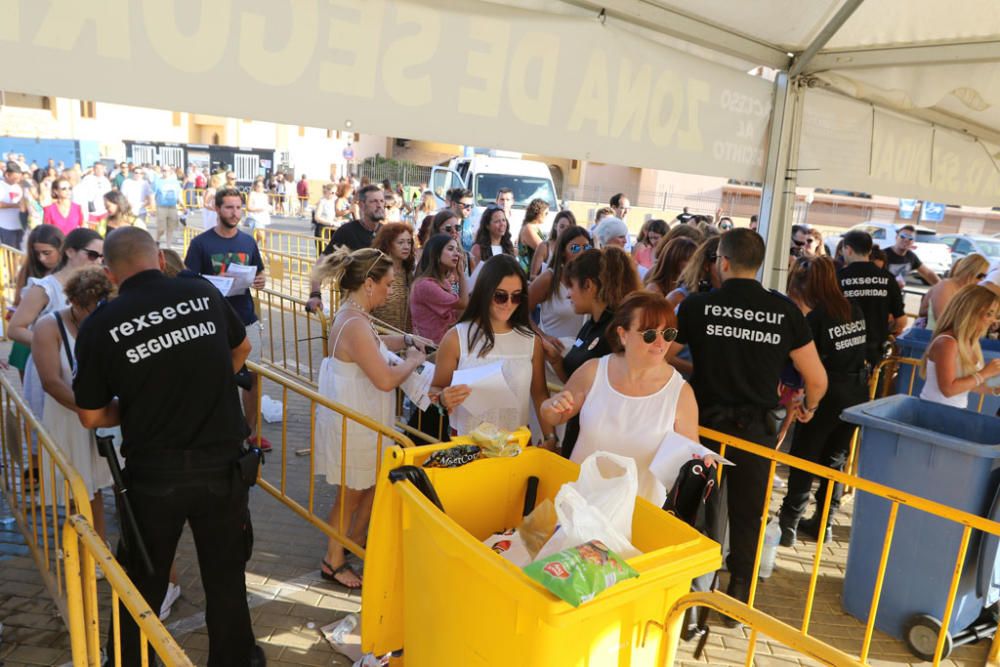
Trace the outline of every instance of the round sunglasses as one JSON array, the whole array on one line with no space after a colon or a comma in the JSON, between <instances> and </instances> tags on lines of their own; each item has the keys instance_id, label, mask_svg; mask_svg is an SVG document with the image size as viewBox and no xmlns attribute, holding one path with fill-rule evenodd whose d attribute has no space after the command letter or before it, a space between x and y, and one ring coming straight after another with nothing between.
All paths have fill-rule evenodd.
<instances>
[{"instance_id":1,"label":"round sunglasses","mask_svg":"<svg viewBox=\"0 0 1000 667\"><path fill-rule=\"evenodd\" d=\"M509 293L502 290L498 290L493 293L493 300L496 305L505 305L509 302L516 306L522 302L524 293L520 292Z\"/></svg>"},{"instance_id":2,"label":"round sunglasses","mask_svg":"<svg viewBox=\"0 0 1000 667\"><path fill-rule=\"evenodd\" d=\"M644 343L651 344L656 340L657 335L662 335L663 340L668 343L673 341L676 339L678 332L676 328L666 328L668 329L661 330L649 329L639 332Z\"/></svg>"}]
</instances>

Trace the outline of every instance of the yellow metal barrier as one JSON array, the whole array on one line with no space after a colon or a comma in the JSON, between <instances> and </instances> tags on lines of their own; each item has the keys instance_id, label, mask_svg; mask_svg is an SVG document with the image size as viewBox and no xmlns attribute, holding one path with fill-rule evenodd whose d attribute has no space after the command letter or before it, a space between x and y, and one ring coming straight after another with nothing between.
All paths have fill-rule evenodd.
<instances>
[{"instance_id":1,"label":"yellow metal barrier","mask_svg":"<svg viewBox=\"0 0 1000 667\"><path fill-rule=\"evenodd\" d=\"M101 665L101 641L96 568L100 566L111 589L110 595L111 631L116 641L115 660L109 664L121 665L120 636L120 601L139 628L142 664L148 665L148 645L152 648L159 660L168 667L194 667L192 662L159 620L157 613L152 610L96 532L84 516L78 514L68 517L62 532L67 576L68 622L74 667L97 667Z\"/></svg>"},{"instance_id":2,"label":"yellow metal barrier","mask_svg":"<svg viewBox=\"0 0 1000 667\"><path fill-rule=\"evenodd\" d=\"M310 234L277 230L267 227L254 230L254 236L261 250L267 249L286 254L316 259L326 244L321 240Z\"/></svg>"},{"instance_id":3,"label":"yellow metal barrier","mask_svg":"<svg viewBox=\"0 0 1000 667\"><path fill-rule=\"evenodd\" d=\"M8 307L12 307L16 299L16 284L21 265L24 260L24 253L18 249L5 245L0 245L0 280L2 284L0 288L0 312L4 317L8 311ZM3 328L5 338L7 329L6 324Z\"/></svg>"},{"instance_id":4,"label":"yellow metal barrier","mask_svg":"<svg viewBox=\"0 0 1000 667\"><path fill-rule=\"evenodd\" d=\"M829 481L818 526L825 526L829 518L829 505L835 482L888 500L891 504L872 600L864 633L860 638L860 648L857 654L861 663L867 663L872 644L875 623L899 507L909 507L964 526L964 530L951 580L949 598L942 602L946 604L936 646L934 665L939 665L949 629L949 622L964 564L965 556L973 530L1000 536L1000 523L846 473L838 471L717 431L703 427L699 429L701 437L720 442L720 455L725 456L728 448L734 448L757 456L771 463L764 504L760 512L758 545L747 605L753 610L758 587L758 573L766 528L771 509L774 474L778 464L801 470ZM800 635L808 635L824 550L825 530L819 530L806 597ZM758 632L755 627L751 632L746 665L752 664ZM802 638L779 635L775 639L791 646ZM995 657L1000 651L1000 645L996 636L989 654Z\"/></svg>"},{"instance_id":5,"label":"yellow metal barrier","mask_svg":"<svg viewBox=\"0 0 1000 667\"><path fill-rule=\"evenodd\" d=\"M300 299L308 299L310 292L310 283L311 273L316 263L316 258L293 254L285 253L262 246L260 250L267 271L268 289Z\"/></svg>"},{"instance_id":6,"label":"yellow metal barrier","mask_svg":"<svg viewBox=\"0 0 1000 667\"><path fill-rule=\"evenodd\" d=\"M790 648L823 664L841 667L859 667L864 664L856 660L849 655L774 618L742 603L720 592L711 592L691 593L683 597L672 607L664 624L649 620L642 640L644 644L651 625L665 632L667 628L678 628L686 610L691 608L702 607L712 609L720 614L734 618L753 630L768 636ZM751 664L752 655L747 664Z\"/></svg>"},{"instance_id":7,"label":"yellow metal barrier","mask_svg":"<svg viewBox=\"0 0 1000 667\"><path fill-rule=\"evenodd\" d=\"M298 298L270 289L254 290L266 340L262 340L261 363L314 387L317 383L320 362L327 354L327 339L329 322L322 312L306 312L306 299Z\"/></svg>"},{"instance_id":8,"label":"yellow metal barrier","mask_svg":"<svg viewBox=\"0 0 1000 667\"><path fill-rule=\"evenodd\" d=\"M295 513L360 557L364 557L364 547L351 539L345 526L344 499L346 491L345 478L345 466L342 465L338 496L339 515L335 527L316 512L316 502L317 448L313 445L316 434L316 412L319 407L328 409L340 416L342 437L339 444L342 462L348 461L347 442L348 425L369 430L376 435L376 477L381 467L383 450L390 446L413 447L413 442L404 435L359 413L331 401L314 390L258 364L248 363L249 370L260 375L261 382L270 382L280 388L283 408L280 443L274 443L275 452L281 452L268 458L260 473L258 485ZM307 445L309 450L299 450L309 456L308 486L305 497L295 495L288 485L287 476L289 456L294 455L293 446ZM289 415L289 406L292 396L307 401L308 443L295 442L289 438L289 424L301 423L302 415ZM276 457L280 466L276 472L274 465ZM258 424L261 419L258 405Z\"/></svg>"},{"instance_id":9,"label":"yellow metal barrier","mask_svg":"<svg viewBox=\"0 0 1000 667\"><path fill-rule=\"evenodd\" d=\"M5 375L0 375L0 435L3 444L0 456L3 492L45 583L64 617L66 613L62 555L63 551L58 527L61 518L70 513L78 513L93 521L89 496L83 480L31 411L17 389Z\"/></svg>"}]
</instances>

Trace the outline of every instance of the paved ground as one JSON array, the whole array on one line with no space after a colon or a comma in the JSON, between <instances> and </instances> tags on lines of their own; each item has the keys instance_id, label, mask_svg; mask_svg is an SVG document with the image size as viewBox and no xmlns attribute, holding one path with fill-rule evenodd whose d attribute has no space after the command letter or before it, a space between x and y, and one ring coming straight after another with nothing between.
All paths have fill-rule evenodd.
<instances>
[{"instance_id":1,"label":"paved ground","mask_svg":"<svg viewBox=\"0 0 1000 667\"><path fill-rule=\"evenodd\" d=\"M250 495L257 542L246 572L255 633L268 656L270 665L350 665L320 637L319 628L359 608L359 597L320 579L318 567L326 540L322 535L259 488ZM0 650L0 665L64 665L69 659L67 636L16 527L1 519L9 514L0 503L0 620L4 625ZM822 568L812 626L814 635L853 654L860 649L862 624L841 612L839 594L846 559L850 503L839 520ZM207 638L202 611L204 599L192 541L187 531L178 550L177 565L183 592L166 624L197 665L207 664ZM759 607L795 626L799 625L815 546L810 541L791 549L780 549L774 575L759 587ZM283 449L287 460L286 483L300 501L307 497L308 457L296 456L295 451L306 446L310 422L307 403L297 398L290 400L283 441L281 424L266 425L264 433L276 446L264 470L265 478L277 483L280 477L280 457ZM715 622L704 654L695 662L691 645L682 645L678 664L743 665L749 636L745 630L728 630ZM877 632L873 645L871 665L917 665L901 643ZM768 641L758 642L756 665L809 665L791 650ZM988 644L959 648L944 665L982 665ZM316 506L322 514L330 505L333 491L320 477L316 483ZM109 597L106 584L101 583L102 627L107 625ZM265 383L265 393L280 400L281 392L274 386ZM306 228L305 221L291 221L289 226ZM0 355L6 357L6 346L0 346ZM775 491L775 503L782 492Z\"/></svg>"}]
</instances>

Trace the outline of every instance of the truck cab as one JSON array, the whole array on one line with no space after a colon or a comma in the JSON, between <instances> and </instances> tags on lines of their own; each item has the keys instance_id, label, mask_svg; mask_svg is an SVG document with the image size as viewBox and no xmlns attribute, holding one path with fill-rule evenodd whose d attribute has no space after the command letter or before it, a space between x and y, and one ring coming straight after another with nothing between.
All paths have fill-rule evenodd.
<instances>
[{"instance_id":1,"label":"truck cab","mask_svg":"<svg viewBox=\"0 0 1000 667\"><path fill-rule=\"evenodd\" d=\"M549 210L543 225L543 231L547 233L559 208L559 200L549 169L544 163L512 157L475 155L452 158L446 167L439 166L432 169L430 188L441 207L447 206L447 191L457 187L463 187L473 192L474 208L466 223L474 236L484 209L496 201L498 190L503 187L511 188L515 197L509 223L511 236L516 245L527 206L533 199L540 198L549 203Z\"/></svg>"}]
</instances>

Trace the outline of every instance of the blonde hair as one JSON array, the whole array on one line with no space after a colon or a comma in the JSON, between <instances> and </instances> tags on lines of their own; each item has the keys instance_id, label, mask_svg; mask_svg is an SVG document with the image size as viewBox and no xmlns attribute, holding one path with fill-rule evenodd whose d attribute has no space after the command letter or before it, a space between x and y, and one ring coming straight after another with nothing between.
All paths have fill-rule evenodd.
<instances>
[{"instance_id":1,"label":"blonde hair","mask_svg":"<svg viewBox=\"0 0 1000 667\"><path fill-rule=\"evenodd\" d=\"M969 284L980 281L979 276L988 272L990 264L986 257L978 253L972 253L958 261L952 269L950 277L960 283Z\"/></svg>"},{"instance_id":2,"label":"blonde hair","mask_svg":"<svg viewBox=\"0 0 1000 667\"><path fill-rule=\"evenodd\" d=\"M961 288L949 303L944 312L939 318L932 338L927 350L929 351L937 338L947 332L955 338L958 348L960 370L963 375L969 375L983 366L983 355L979 339L981 332L979 318L998 301L998 296L990 288L975 284ZM921 375L925 376L928 353L926 351L921 361Z\"/></svg>"},{"instance_id":3,"label":"blonde hair","mask_svg":"<svg viewBox=\"0 0 1000 667\"><path fill-rule=\"evenodd\" d=\"M355 291L363 286L368 277L378 283L393 267L393 261L387 254L376 248L365 248L352 251L345 247L340 247L331 254L323 257L317 264L312 273L313 279L321 283L327 280L338 280L341 294Z\"/></svg>"}]
</instances>

